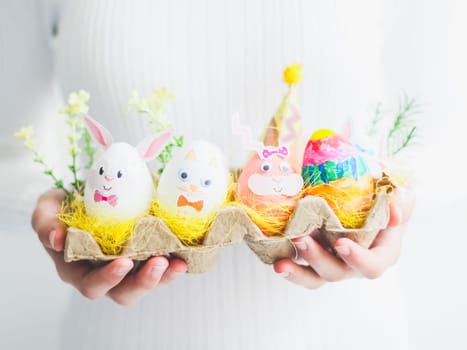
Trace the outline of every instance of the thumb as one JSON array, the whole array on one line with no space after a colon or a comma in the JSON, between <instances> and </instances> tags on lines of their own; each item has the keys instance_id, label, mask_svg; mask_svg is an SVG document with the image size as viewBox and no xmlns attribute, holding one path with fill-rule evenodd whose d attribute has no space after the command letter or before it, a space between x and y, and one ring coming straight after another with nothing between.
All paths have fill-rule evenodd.
<instances>
[{"instance_id":1,"label":"thumb","mask_svg":"<svg viewBox=\"0 0 467 350\"><path fill-rule=\"evenodd\" d=\"M47 192L40 196L32 216L31 225L38 235L38 238L45 247L58 251L63 251L66 235L66 228L59 220L57 216L61 209L62 202L64 198L64 193L60 190L55 189Z\"/></svg>"}]
</instances>

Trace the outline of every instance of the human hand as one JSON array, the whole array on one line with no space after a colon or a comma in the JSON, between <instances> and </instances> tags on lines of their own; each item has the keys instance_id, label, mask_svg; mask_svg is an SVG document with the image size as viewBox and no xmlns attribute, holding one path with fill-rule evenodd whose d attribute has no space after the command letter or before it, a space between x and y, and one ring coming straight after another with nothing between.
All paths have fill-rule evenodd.
<instances>
[{"instance_id":1,"label":"human hand","mask_svg":"<svg viewBox=\"0 0 467 350\"><path fill-rule=\"evenodd\" d=\"M299 254L299 258L303 259L309 266L303 266L290 259L284 259L277 261L274 265L274 270L290 281L310 289L318 288L327 282L334 282L353 277L362 276L370 279L374 279L382 275L387 268L395 263L399 258L403 236L406 228L406 224L410 217L415 203L414 193L399 187L394 194L390 206L390 218L388 226L385 230L380 231L371 246L367 249L347 238L337 240L334 247L341 259L332 254L324 248L310 235L293 240Z\"/></svg>"},{"instance_id":2,"label":"human hand","mask_svg":"<svg viewBox=\"0 0 467 350\"><path fill-rule=\"evenodd\" d=\"M43 194L39 199L32 216L32 227L37 233L42 244L55 263L58 274L63 281L72 285L86 297L93 300L106 295L119 304L126 305L133 303L157 287L168 283L187 271L187 265L183 260L177 259L170 260L161 256L149 258L136 273L129 273L134 267L133 261L128 258L120 258L100 267L92 266L89 262L83 261L68 263L64 262L64 255L63 251L66 237L66 229L57 218L65 194L60 190L54 189Z\"/></svg>"}]
</instances>

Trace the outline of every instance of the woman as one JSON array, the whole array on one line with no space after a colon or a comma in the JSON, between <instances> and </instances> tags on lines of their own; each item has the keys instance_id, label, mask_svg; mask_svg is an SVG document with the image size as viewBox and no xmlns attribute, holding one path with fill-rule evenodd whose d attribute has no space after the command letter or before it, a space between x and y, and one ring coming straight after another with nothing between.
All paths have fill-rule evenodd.
<instances>
[{"instance_id":1,"label":"woman","mask_svg":"<svg viewBox=\"0 0 467 350\"><path fill-rule=\"evenodd\" d=\"M247 118L253 130L261 130L276 107L283 92L278 76L285 65L297 60L303 64L305 72L300 89L305 127L309 132L320 127L340 128L343 117L360 115L385 93L381 81L381 33L377 30L382 14L381 3L373 1L359 1L365 12L359 11L355 3L320 1L196 1L98 1L85 0L80 2L66 1L60 3L54 40L57 74L64 94L83 88L90 91L93 116L111 129L116 138L133 143L147 132L142 122L126 112L126 104L133 88L145 95L157 87L166 86L177 95L172 114L178 134L214 141L227 151L233 165L241 166L245 159L231 151L239 146L228 128L230 115L236 111ZM410 216L411 202L399 195L391 208L390 227L379 234L369 251L346 239L338 241L336 248L342 260L331 255L309 236L293 241L307 267L288 259L276 262L273 269L263 264L243 245L224 249L214 268L204 275L185 275L186 265L182 260L153 257L135 274L130 274L134 262L123 257L97 269L84 263L63 263L63 250L66 233L56 218L63 195L54 189L41 196L34 212L32 223L42 243L54 262L61 278L72 285L92 303L76 293L63 322L64 345L68 348L175 349L329 349L353 348L403 349L408 347L404 317L394 268L376 281L368 281L380 276L398 259L406 219ZM115 303L129 306L122 308Z\"/></svg>"}]
</instances>

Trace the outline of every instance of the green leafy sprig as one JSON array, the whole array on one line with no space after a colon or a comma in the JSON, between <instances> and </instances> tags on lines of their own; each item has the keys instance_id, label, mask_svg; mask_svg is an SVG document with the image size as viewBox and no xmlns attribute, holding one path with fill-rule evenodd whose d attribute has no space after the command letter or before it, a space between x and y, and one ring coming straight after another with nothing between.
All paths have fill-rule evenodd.
<instances>
[{"instance_id":1,"label":"green leafy sprig","mask_svg":"<svg viewBox=\"0 0 467 350\"><path fill-rule=\"evenodd\" d=\"M371 121L368 133L369 136L373 136L377 134L378 132L378 128L380 123L383 119L382 106L382 102L378 102L374 112L374 116L372 120Z\"/></svg>"},{"instance_id":2,"label":"green leafy sprig","mask_svg":"<svg viewBox=\"0 0 467 350\"><path fill-rule=\"evenodd\" d=\"M39 152L36 141L34 138L34 131L32 126L24 127L14 134L16 138L23 141L25 148L32 152L34 157L33 160L34 162L40 164L44 168L43 173L48 176L51 177L54 182L55 187L64 191L67 197L71 197L71 192L64 187L64 183L62 179L58 179L51 167L45 162L43 154Z\"/></svg>"},{"instance_id":3,"label":"green leafy sprig","mask_svg":"<svg viewBox=\"0 0 467 350\"><path fill-rule=\"evenodd\" d=\"M87 103L90 97L89 93L81 89L80 91L71 93L67 100L67 104L61 112L63 114L67 116L66 123L68 127L67 139L69 146L68 152L71 158L71 162L67 166L72 174L71 190L66 188L63 180L56 177L51 167L47 165L42 154L38 151L36 142L33 138L33 128L29 127L23 128L15 134L16 138L23 140L25 147L33 153L35 162L43 165L45 174L53 179L55 187L64 191L66 195L66 200L71 200L76 193L82 195L84 185L84 181L78 177L79 170L78 163L78 157L81 152L80 139L84 138L84 150L88 158L88 162L84 168L89 169L94 161L95 148L93 147L91 137L85 127L81 116L89 110Z\"/></svg>"},{"instance_id":4,"label":"green leafy sprig","mask_svg":"<svg viewBox=\"0 0 467 350\"><path fill-rule=\"evenodd\" d=\"M400 99L398 111L393 119L389 121L388 129L385 133L385 148L386 157L390 159L393 158L402 151L413 145L414 142L418 135L416 123L414 116L420 112L420 107L415 98L409 98L406 93ZM381 126L384 116L382 109L382 104L381 102L376 106L374 116L370 123L370 126L368 132L369 136L373 136L377 134Z\"/></svg>"},{"instance_id":5,"label":"green leafy sprig","mask_svg":"<svg viewBox=\"0 0 467 350\"><path fill-rule=\"evenodd\" d=\"M83 135L84 145L84 150L88 158L88 161L86 165L85 164L85 169L90 169L94 163L94 159L96 150L92 142L92 138L88 130L84 129Z\"/></svg>"},{"instance_id":6,"label":"green leafy sprig","mask_svg":"<svg viewBox=\"0 0 467 350\"><path fill-rule=\"evenodd\" d=\"M388 133L387 140L387 149L389 157L393 157L403 150L410 146L412 144L416 134L417 127L412 117L419 112L419 107L414 98L409 98L405 93L404 96L401 100L399 106L399 110Z\"/></svg>"},{"instance_id":7,"label":"green leafy sprig","mask_svg":"<svg viewBox=\"0 0 467 350\"><path fill-rule=\"evenodd\" d=\"M166 145L165 147L158 156L157 159L161 164L161 166L158 170L158 175L162 174L163 171L168 163L172 157L172 151L173 147L182 147L184 142L183 136L176 137L174 136L171 142Z\"/></svg>"}]
</instances>

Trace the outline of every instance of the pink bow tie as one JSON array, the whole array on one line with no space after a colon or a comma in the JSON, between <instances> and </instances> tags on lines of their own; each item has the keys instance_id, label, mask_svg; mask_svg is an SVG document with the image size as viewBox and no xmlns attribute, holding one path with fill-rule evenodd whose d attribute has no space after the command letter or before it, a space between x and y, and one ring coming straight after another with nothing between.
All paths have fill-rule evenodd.
<instances>
[{"instance_id":1,"label":"pink bow tie","mask_svg":"<svg viewBox=\"0 0 467 350\"><path fill-rule=\"evenodd\" d=\"M104 201L108 203L110 205L114 207L117 205L117 199L118 199L116 195L104 196L97 190L95 190L94 197L94 201L97 202Z\"/></svg>"},{"instance_id":2,"label":"pink bow tie","mask_svg":"<svg viewBox=\"0 0 467 350\"><path fill-rule=\"evenodd\" d=\"M283 147L273 148L263 148L262 151L262 158L265 159L269 158L271 156L276 154L280 156L286 157L288 154L288 148L285 146L281 146Z\"/></svg>"}]
</instances>

